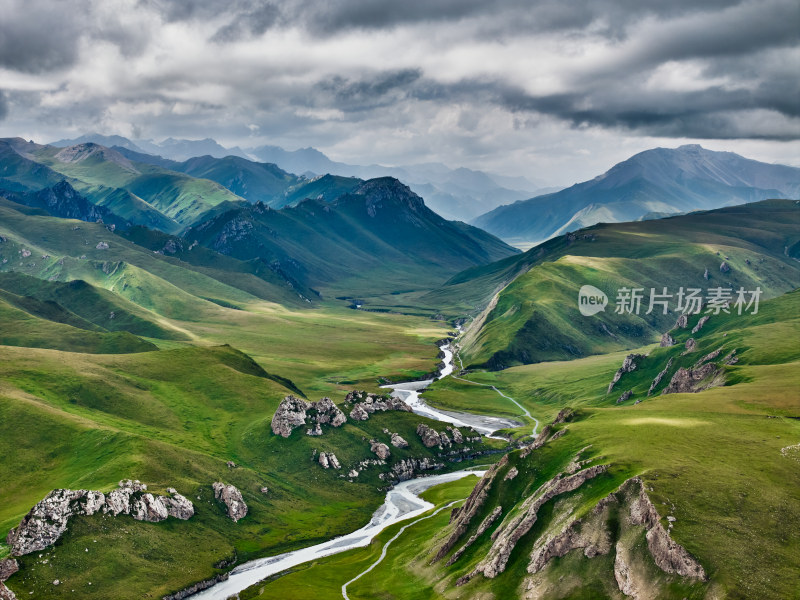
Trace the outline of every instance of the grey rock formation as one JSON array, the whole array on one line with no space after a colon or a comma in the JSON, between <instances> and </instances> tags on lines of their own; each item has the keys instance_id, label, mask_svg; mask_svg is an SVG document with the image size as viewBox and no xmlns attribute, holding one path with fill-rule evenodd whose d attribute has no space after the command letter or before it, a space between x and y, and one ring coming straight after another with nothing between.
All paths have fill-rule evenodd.
<instances>
[{"instance_id":1,"label":"grey rock formation","mask_svg":"<svg viewBox=\"0 0 800 600\"><path fill-rule=\"evenodd\" d=\"M409 445L407 441L397 433L392 433L390 441L391 445L397 448L405 448Z\"/></svg>"},{"instance_id":2,"label":"grey rock formation","mask_svg":"<svg viewBox=\"0 0 800 600\"><path fill-rule=\"evenodd\" d=\"M194 514L193 504L175 491L172 497L155 496L146 492L147 486L138 481L124 480L119 482L119 488L106 495L99 491L58 489L52 491L25 516L18 527L11 530L8 535L7 541L14 555L20 556L46 548L58 540L67 528L69 518L75 515L91 515L102 512L113 515L130 514L134 519L155 522L161 521L170 516L186 520Z\"/></svg>"},{"instance_id":3,"label":"grey rock formation","mask_svg":"<svg viewBox=\"0 0 800 600\"><path fill-rule=\"evenodd\" d=\"M610 393L616 384L624 374L634 371L637 367L636 361L645 357L645 355L635 354L628 354L624 360L622 366L618 369L608 387L607 393Z\"/></svg>"},{"instance_id":4,"label":"grey rock formation","mask_svg":"<svg viewBox=\"0 0 800 600\"><path fill-rule=\"evenodd\" d=\"M461 432L456 427L447 426L446 428L451 434L454 444L460 444L464 443L464 438Z\"/></svg>"},{"instance_id":5,"label":"grey rock formation","mask_svg":"<svg viewBox=\"0 0 800 600\"><path fill-rule=\"evenodd\" d=\"M674 328L678 328L683 329L687 327L688 325L688 316L685 314L681 314L678 318L675 324Z\"/></svg>"},{"instance_id":6,"label":"grey rock formation","mask_svg":"<svg viewBox=\"0 0 800 600\"><path fill-rule=\"evenodd\" d=\"M481 572L486 578L493 578L504 571L511 553L518 542L531 528L537 520L539 509L547 502L557 496L578 489L582 484L607 470L609 465L596 465L579 471L573 475L565 476L559 475L544 484L523 502L517 515L505 521L492 535L493 543L487 555L475 568L471 573L459 579L456 585L462 585Z\"/></svg>"},{"instance_id":7,"label":"grey rock formation","mask_svg":"<svg viewBox=\"0 0 800 600\"><path fill-rule=\"evenodd\" d=\"M306 431L307 435L317 436L324 434L321 425L328 424L337 428L346 422L346 417L343 411L329 398L325 397L315 402L309 402L290 395L283 399L273 416L271 426L273 433L287 439L294 428L306 425L307 420L313 426Z\"/></svg>"},{"instance_id":8,"label":"grey rock formation","mask_svg":"<svg viewBox=\"0 0 800 600\"><path fill-rule=\"evenodd\" d=\"M669 384L662 392L662 394L683 393L695 393L718 385L722 382L716 380L721 370L713 363L707 363L696 369L679 368L672 378Z\"/></svg>"},{"instance_id":9,"label":"grey rock formation","mask_svg":"<svg viewBox=\"0 0 800 600\"><path fill-rule=\"evenodd\" d=\"M685 345L685 350L684 354L689 353L695 351L697 347L697 343L695 339L690 337L686 340Z\"/></svg>"},{"instance_id":10,"label":"grey rock formation","mask_svg":"<svg viewBox=\"0 0 800 600\"><path fill-rule=\"evenodd\" d=\"M230 574L226 572L216 576L210 579L199 582L180 591L173 594L170 594L162 597L162 600L183 600L190 597L200 591L207 589L220 582L228 580Z\"/></svg>"},{"instance_id":11,"label":"grey rock formation","mask_svg":"<svg viewBox=\"0 0 800 600\"><path fill-rule=\"evenodd\" d=\"M616 404L618 404L626 401L631 398L633 394L632 390L628 390L625 392L617 399Z\"/></svg>"},{"instance_id":12,"label":"grey rock formation","mask_svg":"<svg viewBox=\"0 0 800 600\"><path fill-rule=\"evenodd\" d=\"M459 559L462 554L491 526L502 513L502 506L497 506L480 524L475 534L470 537L465 544L458 549L447 562L445 566L450 566Z\"/></svg>"},{"instance_id":13,"label":"grey rock formation","mask_svg":"<svg viewBox=\"0 0 800 600\"><path fill-rule=\"evenodd\" d=\"M420 458L422 459L412 458L404 459L393 465L389 473L380 475L381 479L385 480L389 479L393 481L403 481L414 478L417 472L442 469L444 467L444 463L438 463L427 457Z\"/></svg>"},{"instance_id":14,"label":"grey rock formation","mask_svg":"<svg viewBox=\"0 0 800 600\"><path fill-rule=\"evenodd\" d=\"M339 469L341 468L341 465L334 453L320 452L319 456L318 461L321 466L326 469L330 468Z\"/></svg>"},{"instance_id":15,"label":"grey rock formation","mask_svg":"<svg viewBox=\"0 0 800 600\"><path fill-rule=\"evenodd\" d=\"M219 482L213 482L212 487L214 492L215 498L226 506L227 516L235 522L243 518L247 514L248 508L239 489L232 485Z\"/></svg>"},{"instance_id":16,"label":"grey rock formation","mask_svg":"<svg viewBox=\"0 0 800 600\"><path fill-rule=\"evenodd\" d=\"M438 433L427 425L423 423L419 423L416 429L416 434L420 437L423 444L426 448L437 446L441 443L441 440Z\"/></svg>"},{"instance_id":17,"label":"grey rock formation","mask_svg":"<svg viewBox=\"0 0 800 600\"><path fill-rule=\"evenodd\" d=\"M728 273L732 270L731 269L727 262L723 261L720 265L719 269L721 273Z\"/></svg>"},{"instance_id":18,"label":"grey rock formation","mask_svg":"<svg viewBox=\"0 0 800 600\"><path fill-rule=\"evenodd\" d=\"M16 560L12 558L8 558L6 559L0 560L0 582L6 581L8 578L19 570L19 566Z\"/></svg>"},{"instance_id":19,"label":"grey rock formation","mask_svg":"<svg viewBox=\"0 0 800 600\"><path fill-rule=\"evenodd\" d=\"M674 345L675 341L668 331L667 333L662 334L660 342L660 347L669 347Z\"/></svg>"},{"instance_id":20,"label":"grey rock formation","mask_svg":"<svg viewBox=\"0 0 800 600\"><path fill-rule=\"evenodd\" d=\"M101 241L96 245L96 249L104 250L109 248L109 244L103 241Z\"/></svg>"},{"instance_id":21,"label":"grey rock formation","mask_svg":"<svg viewBox=\"0 0 800 600\"><path fill-rule=\"evenodd\" d=\"M648 391L647 396L649 397L656 388L660 383L671 367L673 363L673 358L670 358L665 366L663 370L658 373L652 382Z\"/></svg>"},{"instance_id":22,"label":"grey rock formation","mask_svg":"<svg viewBox=\"0 0 800 600\"><path fill-rule=\"evenodd\" d=\"M692 334L695 334L701 330L705 324L709 320L710 316L706 315L705 315L698 320L698 322L692 330Z\"/></svg>"},{"instance_id":23,"label":"grey rock formation","mask_svg":"<svg viewBox=\"0 0 800 600\"><path fill-rule=\"evenodd\" d=\"M375 453L381 460L386 460L391 454L389 448L386 444L382 443L372 440L370 443L370 448L371 452Z\"/></svg>"},{"instance_id":24,"label":"grey rock formation","mask_svg":"<svg viewBox=\"0 0 800 600\"><path fill-rule=\"evenodd\" d=\"M504 477L504 481L512 480L517 476L519 472L517 468L516 467L512 467L507 473Z\"/></svg>"},{"instance_id":25,"label":"grey rock formation","mask_svg":"<svg viewBox=\"0 0 800 600\"><path fill-rule=\"evenodd\" d=\"M398 398L390 396L373 394L362 391L355 390L347 394L345 400L345 404L351 404L352 408L350 412L350 416L353 420L360 421L367 420L370 414L375 412L398 411L411 412L411 407Z\"/></svg>"}]
</instances>

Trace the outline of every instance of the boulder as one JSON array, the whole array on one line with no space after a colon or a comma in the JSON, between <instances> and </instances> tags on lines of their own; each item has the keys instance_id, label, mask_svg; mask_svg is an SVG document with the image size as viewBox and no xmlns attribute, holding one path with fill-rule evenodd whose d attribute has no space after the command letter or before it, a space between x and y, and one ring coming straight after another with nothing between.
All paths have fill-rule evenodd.
<instances>
[{"instance_id":1,"label":"boulder","mask_svg":"<svg viewBox=\"0 0 800 600\"><path fill-rule=\"evenodd\" d=\"M720 265L719 269L721 273L728 273L732 270L731 269L727 262L723 261Z\"/></svg>"},{"instance_id":2,"label":"boulder","mask_svg":"<svg viewBox=\"0 0 800 600\"><path fill-rule=\"evenodd\" d=\"M338 460L336 456L332 453L320 452L318 462L323 468L327 469L329 468L340 469L341 465Z\"/></svg>"},{"instance_id":3,"label":"boulder","mask_svg":"<svg viewBox=\"0 0 800 600\"><path fill-rule=\"evenodd\" d=\"M8 578L19 570L19 566L16 560L12 558L7 558L0 561L0 582L6 581Z\"/></svg>"},{"instance_id":4,"label":"boulder","mask_svg":"<svg viewBox=\"0 0 800 600\"><path fill-rule=\"evenodd\" d=\"M687 327L688 325L688 316L685 314L681 314L678 318L675 324L674 328L678 328L683 329Z\"/></svg>"},{"instance_id":5,"label":"boulder","mask_svg":"<svg viewBox=\"0 0 800 600\"><path fill-rule=\"evenodd\" d=\"M667 333L662 334L660 342L660 347L669 347L674 345L675 341L668 331Z\"/></svg>"},{"instance_id":6,"label":"boulder","mask_svg":"<svg viewBox=\"0 0 800 600\"><path fill-rule=\"evenodd\" d=\"M464 443L464 438L461 432L456 428L449 426L447 426L446 430L450 431L452 438L454 443L459 444Z\"/></svg>"},{"instance_id":7,"label":"boulder","mask_svg":"<svg viewBox=\"0 0 800 600\"><path fill-rule=\"evenodd\" d=\"M441 439L438 433L424 423L420 423L417 427L416 431L426 449L435 446L439 446L441 443Z\"/></svg>"},{"instance_id":8,"label":"boulder","mask_svg":"<svg viewBox=\"0 0 800 600\"><path fill-rule=\"evenodd\" d=\"M271 428L273 433L282 437L288 438L295 427L305 425L306 417L306 412L312 405L308 402L290 395L283 399L273 416L271 423Z\"/></svg>"},{"instance_id":9,"label":"boulder","mask_svg":"<svg viewBox=\"0 0 800 600\"><path fill-rule=\"evenodd\" d=\"M692 334L695 334L701 330L705 324L709 320L710 316L706 315L705 315L698 320L698 322L692 330Z\"/></svg>"},{"instance_id":10,"label":"boulder","mask_svg":"<svg viewBox=\"0 0 800 600\"><path fill-rule=\"evenodd\" d=\"M408 442L397 433L392 433L390 442L393 447L400 448L405 448L409 446Z\"/></svg>"},{"instance_id":11,"label":"boulder","mask_svg":"<svg viewBox=\"0 0 800 600\"><path fill-rule=\"evenodd\" d=\"M618 369L608 387L607 393L611 393L614 386L619 381L623 374L631 372L637 368L636 361L645 357L645 355L635 354L628 354L624 360L622 366Z\"/></svg>"},{"instance_id":12,"label":"boulder","mask_svg":"<svg viewBox=\"0 0 800 600\"><path fill-rule=\"evenodd\" d=\"M232 485L219 482L214 482L212 486L216 499L225 505L227 510L227 516L235 522L247 515L248 508L239 489Z\"/></svg>"},{"instance_id":13,"label":"boulder","mask_svg":"<svg viewBox=\"0 0 800 600\"><path fill-rule=\"evenodd\" d=\"M350 413L351 418L355 420L367 420L373 412L398 411L411 412L411 407L398 398L390 396L384 396L368 393L361 391L355 390L347 394L345 399L345 403L352 403L353 407Z\"/></svg>"},{"instance_id":14,"label":"boulder","mask_svg":"<svg viewBox=\"0 0 800 600\"><path fill-rule=\"evenodd\" d=\"M379 459L384 460L388 458L391 454L389 448L386 444L378 442L373 440L369 443L371 443L370 450L377 455Z\"/></svg>"},{"instance_id":15,"label":"boulder","mask_svg":"<svg viewBox=\"0 0 800 600\"><path fill-rule=\"evenodd\" d=\"M692 352L696 350L697 346L696 340L693 338L688 338L685 343L685 353L689 353Z\"/></svg>"}]
</instances>

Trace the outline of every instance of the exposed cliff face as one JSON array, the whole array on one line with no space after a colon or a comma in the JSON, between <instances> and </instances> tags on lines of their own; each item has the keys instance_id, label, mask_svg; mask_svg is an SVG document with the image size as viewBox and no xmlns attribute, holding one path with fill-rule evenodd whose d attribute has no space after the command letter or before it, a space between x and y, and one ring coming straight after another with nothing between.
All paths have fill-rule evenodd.
<instances>
[{"instance_id":1,"label":"exposed cliff face","mask_svg":"<svg viewBox=\"0 0 800 600\"><path fill-rule=\"evenodd\" d=\"M663 390L662 394L685 393L695 393L722 384L720 367L713 363L707 363L698 368L694 369L679 368L670 381L669 385Z\"/></svg>"},{"instance_id":2,"label":"exposed cliff face","mask_svg":"<svg viewBox=\"0 0 800 600\"><path fill-rule=\"evenodd\" d=\"M190 501L170 488L171 496L155 496L146 492L147 486L138 481L124 480L119 482L119 489L113 490L107 495L99 491L58 489L52 491L25 516L18 527L11 530L6 538L13 554L19 556L43 549L55 543L67 529L69 519L75 515L91 515L101 512L113 515L128 514L138 520L156 522L164 520L170 516L184 520L194 515L194 507Z\"/></svg>"},{"instance_id":3,"label":"exposed cliff face","mask_svg":"<svg viewBox=\"0 0 800 600\"><path fill-rule=\"evenodd\" d=\"M645 355L635 354L628 354L624 360L622 365L615 374L608 387L607 393L611 393L614 387L624 374L634 371L637 367L636 361L646 357Z\"/></svg>"}]
</instances>

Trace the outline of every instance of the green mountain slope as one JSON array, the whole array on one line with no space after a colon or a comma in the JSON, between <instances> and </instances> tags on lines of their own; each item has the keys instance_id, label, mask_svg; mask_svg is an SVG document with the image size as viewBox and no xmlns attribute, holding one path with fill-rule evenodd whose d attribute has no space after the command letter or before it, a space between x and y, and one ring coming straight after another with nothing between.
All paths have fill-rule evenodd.
<instances>
[{"instance_id":1,"label":"green mountain slope","mask_svg":"<svg viewBox=\"0 0 800 600\"><path fill-rule=\"evenodd\" d=\"M613 396L606 389L626 353L616 353L562 362L520 366L497 372L469 373L469 380L496 386L550 425L541 429L535 445L514 451L500 461L475 489L455 484L429 498L441 512L402 530L398 527L384 532L369 547L322 559L276 579L256 585L240 595L244 599L275 599L306 590L308 581L315 581L315 598L341 598L341 586L361 573L365 574L346 588L351 600L379 597L389 584L396 599L427 598L601 598L619 600L633 596L669 599L759 598L779 600L795 596L800 553L798 537L790 535L800 524L799 378L800 350L795 342L800 330L800 292L795 291L762 303L758 315L713 317L697 334L690 333L697 319L671 332L681 343L691 334L698 341L695 350L683 356L683 345L666 348L642 347L638 369L623 375ZM680 368L711 363L722 372L715 387L695 393L658 394L665 384L646 397L652 379L673 358L665 382ZM436 382L425 397L444 408L463 408L468 397L483 394L478 386L449 378ZM619 391L633 389L632 398L617 406ZM687 565L700 565L702 577L694 577ZM529 426L518 431L527 437ZM456 500L453 511L444 507Z\"/></svg>"},{"instance_id":2,"label":"green mountain slope","mask_svg":"<svg viewBox=\"0 0 800 600\"><path fill-rule=\"evenodd\" d=\"M193 229L189 235L207 247L243 260L261 258L289 277L315 287L325 287L350 296L412 288L430 287L468 266L484 264L515 253L513 249L485 232L461 223L446 221L428 209L420 198L393 178L369 180L335 201L311 200L277 211L259 205L223 214Z\"/></svg>"},{"instance_id":3,"label":"green mountain slope","mask_svg":"<svg viewBox=\"0 0 800 600\"><path fill-rule=\"evenodd\" d=\"M608 225L603 224L552 240L513 259L458 275L433 296L441 299L462 297L464 289L476 296L476 289L482 289L486 297L511 280L476 319L463 341L463 363L501 368L515 364L564 359L634 347L653 341L675 321L676 298L671 299L670 314L664 315L660 306L646 315L651 288L676 294L680 287L701 289L704 297L708 288L721 287L749 290L760 287L766 299L800 286L800 263L794 258L800 256L800 205L793 201L768 201L660 220ZM593 285L606 293L610 303L604 312L587 318L578 312L578 290L584 285ZM639 314L615 314L615 304L619 288L643 288L644 304Z\"/></svg>"}]
</instances>

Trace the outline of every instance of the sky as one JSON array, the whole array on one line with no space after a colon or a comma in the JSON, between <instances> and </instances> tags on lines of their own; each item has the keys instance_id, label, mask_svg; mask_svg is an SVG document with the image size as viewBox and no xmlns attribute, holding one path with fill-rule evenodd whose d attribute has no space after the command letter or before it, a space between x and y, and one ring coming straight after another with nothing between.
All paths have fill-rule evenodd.
<instances>
[{"instance_id":1,"label":"sky","mask_svg":"<svg viewBox=\"0 0 800 600\"><path fill-rule=\"evenodd\" d=\"M436 162L531 178L547 185L563 185L591 178L635 153L653 147L699 143L714 150L730 150L755 159L800 166L800 4L795 0L726 1L722 0L504 0L361 0L260 2L249 0L0 0L0 134L47 142L92 132L146 139L213 137L226 146L278 145L288 149L314 146L336 160L352 163L397 165Z\"/></svg>"}]
</instances>

